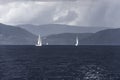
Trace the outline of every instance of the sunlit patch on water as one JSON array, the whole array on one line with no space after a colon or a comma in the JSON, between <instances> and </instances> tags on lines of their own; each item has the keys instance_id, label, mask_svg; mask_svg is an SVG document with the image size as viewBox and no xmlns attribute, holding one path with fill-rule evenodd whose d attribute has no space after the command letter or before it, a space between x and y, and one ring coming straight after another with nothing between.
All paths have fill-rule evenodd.
<instances>
[{"instance_id":1,"label":"sunlit patch on water","mask_svg":"<svg viewBox=\"0 0 120 80\"><path fill-rule=\"evenodd\" d=\"M61 66L59 65L50 65L53 67L48 66L49 69L48 70L44 72L44 76L45 80L114 80L118 79L117 78L120 79L120 75L116 76L116 77L116 79L114 79L115 77L115 76L111 75L110 77L110 74L113 74L111 72L107 70L104 66L92 64L87 65L73 64L69 64L72 65L68 67L67 63L66 66L62 67L62 64Z\"/></svg>"}]
</instances>

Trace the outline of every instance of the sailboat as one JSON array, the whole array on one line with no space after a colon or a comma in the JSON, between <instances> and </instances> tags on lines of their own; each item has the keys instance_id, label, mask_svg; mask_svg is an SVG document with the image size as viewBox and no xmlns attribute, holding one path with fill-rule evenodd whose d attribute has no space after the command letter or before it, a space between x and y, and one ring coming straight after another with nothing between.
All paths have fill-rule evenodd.
<instances>
[{"instance_id":1,"label":"sailboat","mask_svg":"<svg viewBox=\"0 0 120 80\"><path fill-rule=\"evenodd\" d=\"M76 37L76 41L75 46L78 46L78 41L79 43L78 37Z\"/></svg>"},{"instance_id":2,"label":"sailboat","mask_svg":"<svg viewBox=\"0 0 120 80\"><path fill-rule=\"evenodd\" d=\"M40 35L38 37L38 41L36 45L37 46L42 46L42 43Z\"/></svg>"},{"instance_id":3,"label":"sailboat","mask_svg":"<svg viewBox=\"0 0 120 80\"><path fill-rule=\"evenodd\" d=\"M48 45L48 43L45 44Z\"/></svg>"}]
</instances>

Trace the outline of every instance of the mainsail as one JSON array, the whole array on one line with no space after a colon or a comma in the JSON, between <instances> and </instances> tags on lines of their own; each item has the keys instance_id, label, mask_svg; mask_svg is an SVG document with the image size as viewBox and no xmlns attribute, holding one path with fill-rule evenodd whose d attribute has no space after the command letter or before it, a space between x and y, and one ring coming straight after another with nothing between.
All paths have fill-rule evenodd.
<instances>
[{"instance_id":1,"label":"mainsail","mask_svg":"<svg viewBox=\"0 0 120 80\"><path fill-rule=\"evenodd\" d=\"M37 46L42 46L42 41L40 35L38 37L38 41L36 45Z\"/></svg>"},{"instance_id":2,"label":"mainsail","mask_svg":"<svg viewBox=\"0 0 120 80\"><path fill-rule=\"evenodd\" d=\"M78 37L76 37L76 41L75 46L78 46L78 41L79 43Z\"/></svg>"}]
</instances>

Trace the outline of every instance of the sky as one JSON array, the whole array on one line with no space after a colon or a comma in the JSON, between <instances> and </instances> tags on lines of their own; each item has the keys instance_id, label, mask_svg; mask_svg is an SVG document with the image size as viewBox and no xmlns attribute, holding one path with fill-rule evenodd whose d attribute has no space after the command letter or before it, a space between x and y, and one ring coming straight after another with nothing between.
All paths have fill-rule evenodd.
<instances>
[{"instance_id":1,"label":"sky","mask_svg":"<svg viewBox=\"0 0 120 80\"><path fill-rule=\"evenodd\" d=\"M54 24L52 23L59 24L64 24L82 26L91 26L108 27L120 27L120 0L58 0L60 1L56 0L0 0L0 23L8 24L12 25L27 24L43 25L44 24Z\"/></svg>"}]
</instances>

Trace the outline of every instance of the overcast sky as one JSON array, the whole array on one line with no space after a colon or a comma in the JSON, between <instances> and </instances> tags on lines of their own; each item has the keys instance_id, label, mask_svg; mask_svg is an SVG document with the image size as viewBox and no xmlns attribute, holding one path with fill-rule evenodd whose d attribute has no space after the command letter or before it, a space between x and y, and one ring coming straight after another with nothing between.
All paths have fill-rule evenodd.
<instances>
[{"instance_id":1,"label":"overcast sky","mask_svg":"<svg viewBox=\"0 0 120 80\"><path fill-rule=\"evenodd\" d=\"M116 27L120 27L120 0L78 0L72 1L74 0L69 1L69 0L64 1L64 0L59 1L55 0L18 0L0 0L0 22L2 23L15 25L20 24L40 24L38 25L44 24L57 23L73 25L84 26L95 26Z\"/></svg>"}]
</instances>

